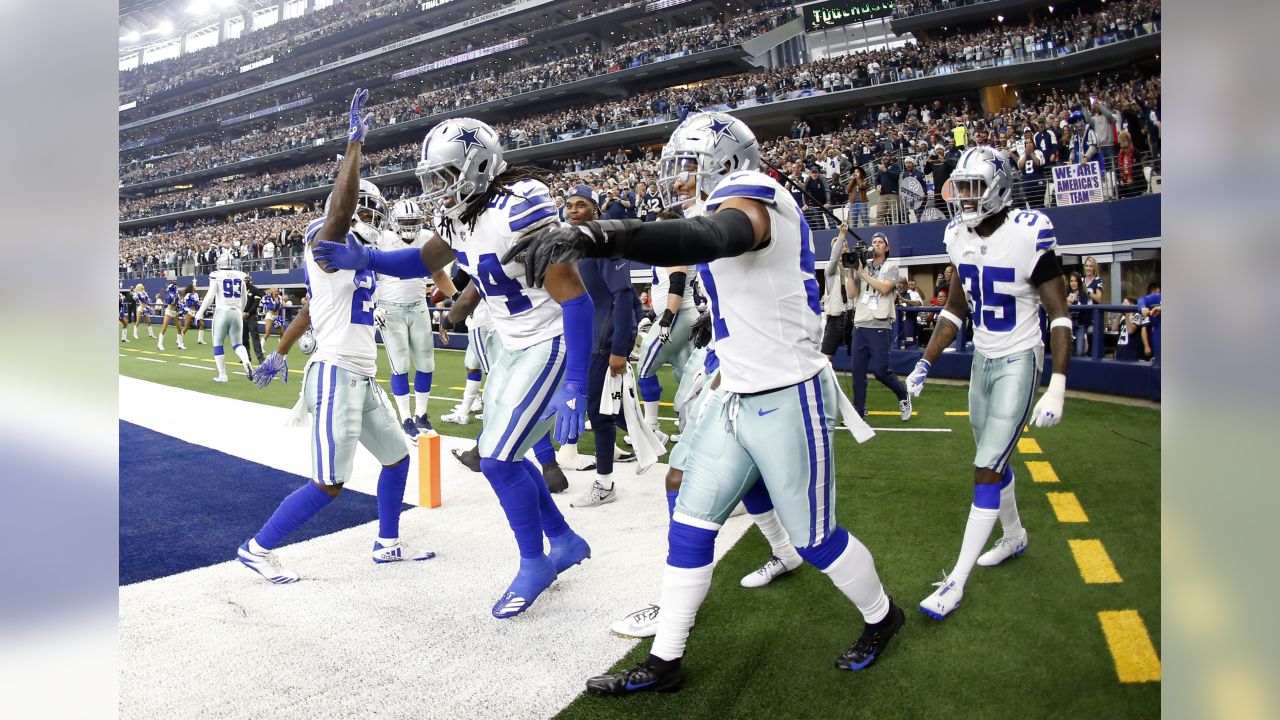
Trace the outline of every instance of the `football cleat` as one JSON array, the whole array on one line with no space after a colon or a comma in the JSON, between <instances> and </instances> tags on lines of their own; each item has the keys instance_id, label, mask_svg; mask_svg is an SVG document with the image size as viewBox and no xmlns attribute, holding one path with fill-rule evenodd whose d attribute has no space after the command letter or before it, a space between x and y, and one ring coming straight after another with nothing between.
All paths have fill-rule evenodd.
<instances>
[{"instance_id":1,"label":"football cleat","mask_svg":"<svg viewBox=\"0 0 1280 720\"><path fill-rule=\"evenodd\" d=\"M562 493L568 489L568 480L560 466L555 461L542 466L542 472L544 479L549 491L554 494Z\"/></svg>"},{"instance_id":2,"label":"football cleat","mask_svg":"<svg viewBox=\"0 0 1280 720\"><path fill-rule=\"evenodd\" d=\"M998 565L1011 558L1020 555L1027 549L1028 535L1025 529L1019 535L1013 536L1006 535L997 540L993 548L980 556L977 560L977 564L984 567L990 567Z\"/></svg>"},{"instance_id":3,"label":"football cleat","mask_svg":"<svg viewBox=\"0 0 1280 720\"><path fill-rule=\"evenodd\" d=\"M547 589L556 578L556 572L553 561L547 555L533 558L521 558L518 574L506 591L491 610L494 618L503 619L517 616L526 611L543 591Z\"/></svg>"},{"instance_id":4,"label":"football cleat","mask_svg":"<svg viewBox=\"0 0 1280 720\"><path fill-rule=\"evenodd\" d=\"M223 383L228 382L228 377L224 374L216 375L213 379L214 382Z\"/></svg>"},{"instance_id":5,"label":"football cleat","mask_svg":"<svg viewBox=\"0 0 1280 720\"><path fill-rule=\"evenodd\" d=\"M639 610L632 612L620 620L613 623L610 627L611 632L624 637L635 638L644 638L656 635L660 608L656 605L650 605Z\"/></svg>"},{"instance_id":6,"label":"football cleat","mask_svg":"<svg viewBox=\"0 0 1280 720\"><path fill-rule=\"evenodd\" d=\"M591 549L588 543L576 533L570 531L564 536L558 536L550 541L551 548L549 556L553 563L557 575L574 566L591 557Z\"/></svg>"},{"instance_id":7,"label":"football cleat","mask_svg":"<svg viewBox=\"0 0 1280 720\"><path fill-rule=\"evenodd\" d=\"M907 421L911 419L913 410L910 397L908 395L908 398L900 401L899 404L901 412L901 421Z\"/></svg>"},{"instance_id":8,"label":"football cleat","mask_svg":"<svg viewBox=\"0 0 1280 720\"><path fill-rule=\"evenodd\" d=\"M436 554L430 551L418 550L404 543L400 542L384 546L380 541L375 541L372 552L372 558L375 563L388 563L404 561L419 561L434 558Z\"/></svg>"},{"instance_id":9,"label":"football cleat","mask_svg":"<svg viewBox=\"0 0 1280 720\"><path fill-rule=\"evenodd\" d=\"M587 690L594 693L613 695L627 695L639 692L674 692L680 689L683 682L683 672L680 666L665 672L659 670L642 661L631 668L615 674L592 677L586 683Z\"/></svg>"},{"instance_id":10,"label":"football cleat","mask_svg":"<svg viewBox=\"0 0 1280 720\"><path fill-rule=\"evenodd\" d=\"M284 569L276 556L273 552L256 553L250 550L248 540L240 546L237 553L239 561L248 568L256 572L269 581L276 584L287 584L299 581L298 575Z\"/></svg>"},{"instance_id":11,"label":"football cleat","mask_svg":"<svg viewBox=\"0 0 1280 720\"><path fill-rule=\"evenodd\" d=\"M866 669L879 659L890 640L905 624L905 612L895 604L889 597L890 607L885 620L875 626L867 625L862 634L847 651L834 661L838 669L848 671L857 671Z\"/></svg>"},{"instance_id":12,"label":"football cleat","mask_svg":"<svg viewBox=\"0 0 1280 720\"><path fill-rule=\"evenodd\" d=\"M413 418L405 418L402 424L402 428L411 443L416 445L418 440L419 432L418 428Z\"/></svg>"},{"instance_id":13,"label":"football cleat","mask_svg":"<svg viewBox=\"0 0 1280 720\"><path fill-rule=\"evenodd\" d=\"M473 472L480 472L481 459L478 450L478 446L465 451L460 451L455 448L450 451L457 460Z\"/></svg>"},{"instance_id":14,"label":"football cleat","mask_svg":"<svg viewBox=\"0 0 1280 720\"><path fill-rule=\"evenodd\" d=\"M944 573L942 581L933 584L937 589L920 603L920 609L922 613L936 620L944 620L946 616L955 610L960 606L963 595L963 586L952 580Z\"/></svg>"},{"instance_id":15,"label":"football cleat","mask_svg":"<svg viewBox=\"0 0 1280 720\"><path fill-rule=\"evenodd\" d=\"M787 568L783 561L776 556L772 556L768 561L755 571L743 577L740 582L744 588L757 588L767 585L780 576L796 568Z\"/></svg>"},{"instance_id":16,"label":"football cleat","mask_svg":"<svg viewBox=\"0 0 1280 720\"><path fill-rule=\"evenodd\" d=\"M428 415L425 413L412 418L416 426L420 432L425 432L434 430Z\"/></svg>"},{"instance_id":17,"label":"football cleat","mask_svg":"<svg viewBox=\"0 0 1280 720\"><path fill-rule=\"evenodd\" d=\"M578 508L594 507L616 501L616 487L607 489L602 486L598 481L594 481L591 488L581 497L571 503L571 507Z\"/></svg>"},{"instance_id":18,"label":"football cleat","mask_svg":"<svg viewBox=\"0 0 1280 720\"><path fill-rule=\"evenodd\" d=\"M247 361L242 361L242 364L246 378L252 382L253 370L253 366Z\"/></svg>"},{"instance_id":19,"label":"football cleat","mask_svg":"<svg viewBox=\"0 0 1280 720\"><path fill-rule=\"evenodd\" d=\"M468 424L470 419L469 414L462 413L460 407L455 407L453 412L440 416L443 422L461 425L465 425Z\"/></svg>"}]
</instances>

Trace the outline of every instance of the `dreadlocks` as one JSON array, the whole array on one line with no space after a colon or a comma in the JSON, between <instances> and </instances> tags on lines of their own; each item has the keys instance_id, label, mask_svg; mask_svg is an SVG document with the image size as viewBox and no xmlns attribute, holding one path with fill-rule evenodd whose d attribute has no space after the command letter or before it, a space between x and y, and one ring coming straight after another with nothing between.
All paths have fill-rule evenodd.
<instances>
[{"instance_id":1,"label":"dreadlocks","mask_svg":"<svg viewBox=\"0 0 1280 720\"><path fill-rule=\"evenodd\" d=\"M535 180L545 183L541 168L530 166L515 166L510 167L494 178L485 192L466 209L459 219L472 230L478 217L498 195L513 193L505 186L524 180Z\"/></svg>"}]
</instances>

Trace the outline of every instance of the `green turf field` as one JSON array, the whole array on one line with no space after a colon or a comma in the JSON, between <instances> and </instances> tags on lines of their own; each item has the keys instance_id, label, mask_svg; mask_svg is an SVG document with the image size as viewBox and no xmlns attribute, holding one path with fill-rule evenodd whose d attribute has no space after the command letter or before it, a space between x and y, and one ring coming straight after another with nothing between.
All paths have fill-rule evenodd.
<instances>
[{"instance_id":1,"label":"green turf field","mask_svg":"<svg viewBox=\"0 0 1280 720\"><path fill-rule=\"evenodd\" d=\"M955 559L970 504L973 443L965 416L945 413L966 411L966 388L932 383L916 402L917 414L909 424L898 421L893 395L872 380L869 408L892 414L869 418L875 428L945 428L951 432L885 432L860 447L842 430L837 443L838 518L872 550L885 588L908 613L907 623L881 661L865 673L835 671L833 661L861 632L861 616L821 573L808 565L762 589L744 590L737 582L768 557L768 545L754 530L722 559L688 646L685 689L678 693L620 698L580 697L560 715L565 718L917 718L939 713L965 718L1154 717L1159 714L1159 682L1122 682L1098 616L1099 611L1137 610L1158 653L1160 644L1159 410L1069 398L1063 425L1029 432L1042 453L1015 452L1020 512L1031 537L1027 553L998 568L974 568L962 607L943 623L922 616L915 607ZM260 391L238 374L228 384L214 384L211 351L188 334L188 350L160 354L145 338L121 345L121 374L205 392L283 406L296 401L299 375ZM461 352L438 352L432 418L445 434L475 436L479 422L460 428L437 421L461 396L464 375ZM1119 582L1086 584L1067 541L1098 540L1113 563ZM1158 679L1160 671L1135 647L1118 641L1122 669ZM1088 522L1061 522L1046 494L1073 492ZM1048 463L1059 482L1033 482L1026 462ZM645 657L651 644L646 640L618 665L619 669ZM306 359L295 351L290 366L299 371ZM654 548L654 564L663 562L666 548ZM663 378L667 400L674 389L669 374ZM379 374L385 385L387 371L383 355ZM657 598L637 598L638 607Z\"/></svg>"}]
</instances>

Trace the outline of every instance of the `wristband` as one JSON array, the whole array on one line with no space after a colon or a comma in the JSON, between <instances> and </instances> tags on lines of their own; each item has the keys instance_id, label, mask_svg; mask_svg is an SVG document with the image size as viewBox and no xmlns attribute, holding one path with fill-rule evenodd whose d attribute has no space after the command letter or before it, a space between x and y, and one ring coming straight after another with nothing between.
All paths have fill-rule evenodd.
<instances>
[{"instance_id":1,"label":"wristband","mask_svg":"<svg viewBox=\"0 0 1280 720\"><path fill-rule=\"evenodd\" d=\"M1052 320L1049 326L1051 330L1055 328L1062 327L1066 328L1070 333L1073 328L1073 323L1069 317L1059 317Z\"/></svg>"},{"instance_id":2,"label":"wristband","mask_svg":"<svg viewBox=\"0 0 1280 720\"><path fill-rule=\"evenodd\" d=\"M948 309L944 308L938 313L939 319L944 319L952 323L958 330L963 328L963 320Z\"/></svg>"},{"instance_id":3,"label":"wristband","mask_svg":"<svg viewBox=\"0 0 1280 720\"><path fill-rule=\"evenodd\" d=\"M1066 387L1066 375L1061 373L1052 373L1046 394L1064 395Z\"/></svg>"}]
</instances>

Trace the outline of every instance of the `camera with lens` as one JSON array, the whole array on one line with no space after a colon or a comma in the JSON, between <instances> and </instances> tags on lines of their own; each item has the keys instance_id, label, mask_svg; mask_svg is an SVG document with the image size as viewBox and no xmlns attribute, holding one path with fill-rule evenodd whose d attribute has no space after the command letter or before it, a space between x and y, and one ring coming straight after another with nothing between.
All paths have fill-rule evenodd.
<instances>
[{"instance_id":1,"label":"camera with lens","mask_svg":"<svg viewBox=\"0 0 1280 720\"><path fill-rule=\"evenodd\" d=\"M841 258L842 265L847 268L856 268L868 264L873 260L874 256L872 247L863 241L859 240L849 252L842 253Z\"/></svg>"}]
</instances>

